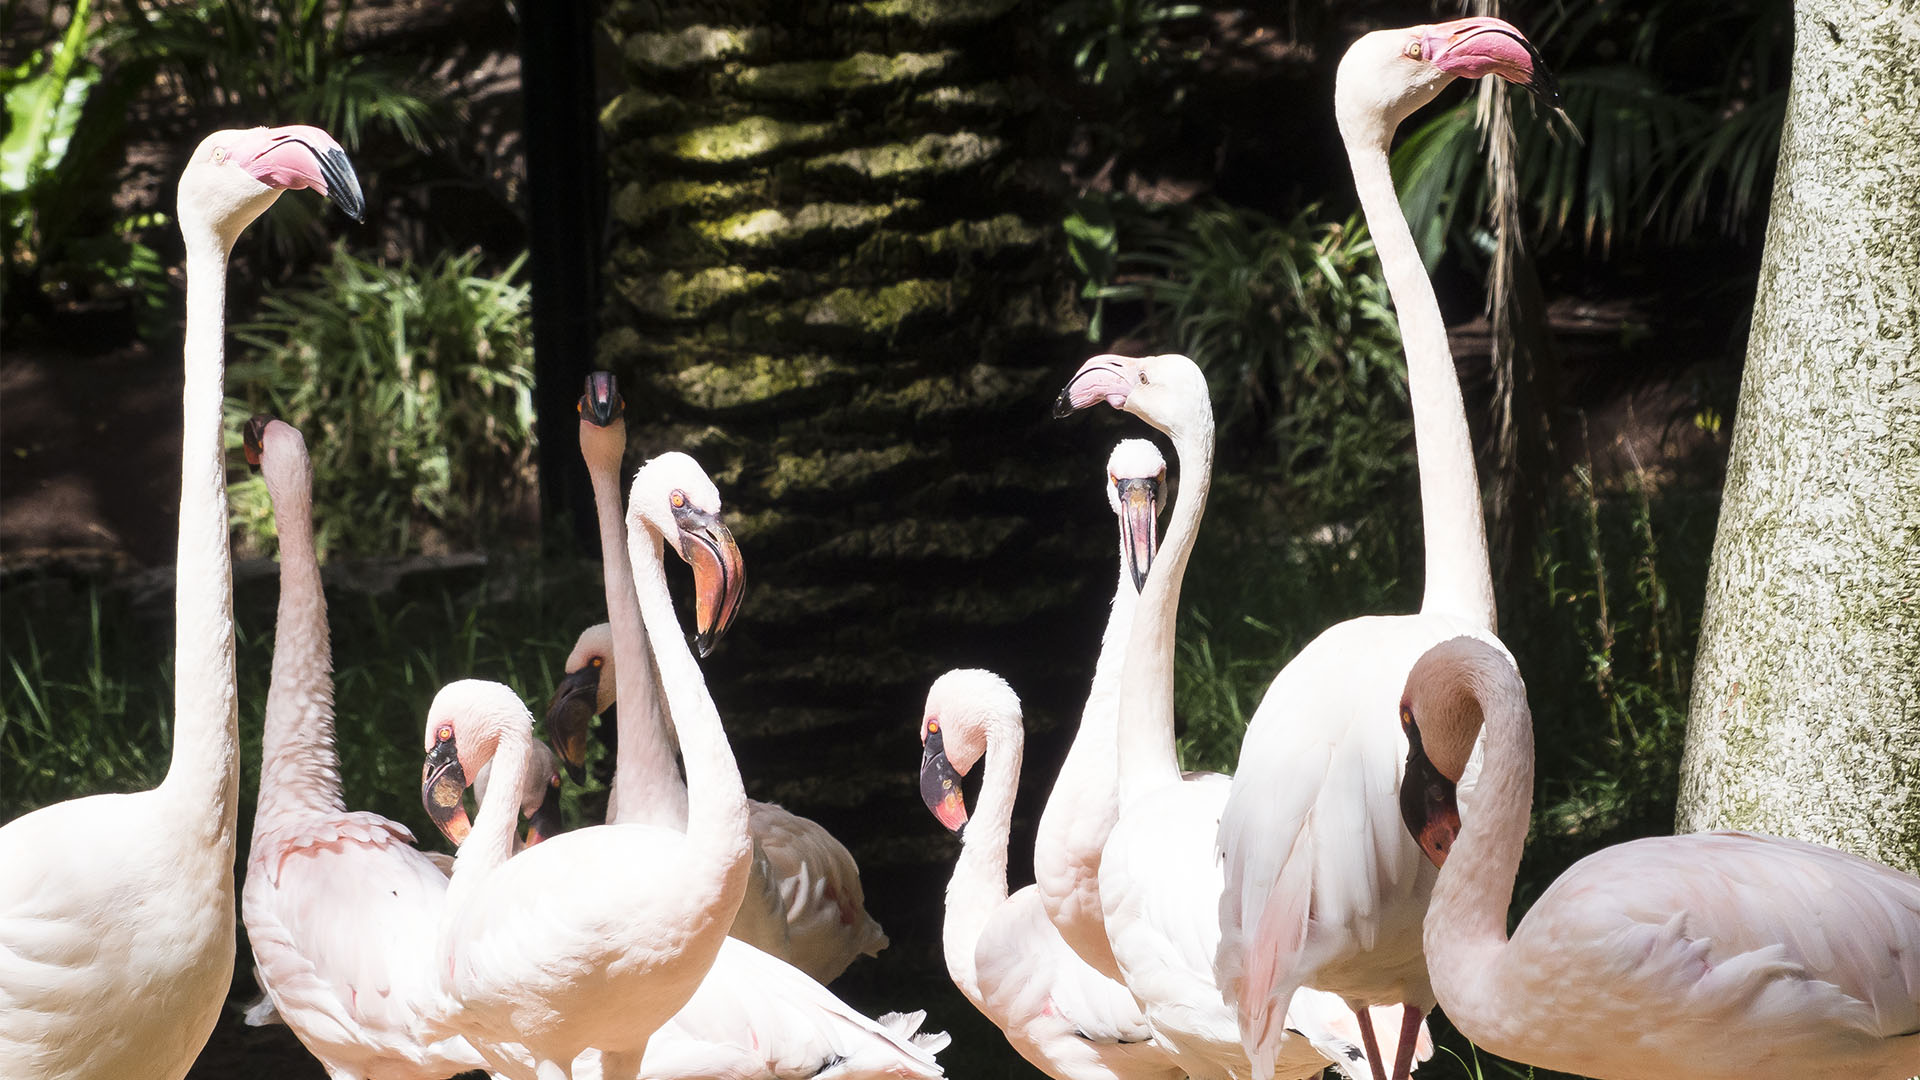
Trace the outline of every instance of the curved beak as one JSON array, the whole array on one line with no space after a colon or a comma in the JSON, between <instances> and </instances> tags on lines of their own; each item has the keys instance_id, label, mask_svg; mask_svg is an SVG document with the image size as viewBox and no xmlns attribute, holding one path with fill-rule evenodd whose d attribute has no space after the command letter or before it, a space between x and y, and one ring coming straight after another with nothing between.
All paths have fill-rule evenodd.
<instances>
[{"instance_id":1,"label":"curved beak","mask_svg":"<svg viewBox=\"0 0 1920 1080\"><path fill-rule=\"evenodd\" d=\"M252 175L271 186L290 189L313 188L332 201L357 222L364 219L365 199L356 174L341 145L323 129L307 125L287 125L266 130L260 147L239 163Z\"/></svg>"},{"instance_id":2,"label":"curved beak","mask_svg":"<svg viewBox=\"0 0 1920 1080\"><path fill-rule=\"evenodd\" d=\"M597 371L586 376L585 390L576 407L583 421L598 427L607 427L624 416L624 401L617 389L617 380L611 372Z\"/></svg>"},{"instance_id":3,"label":"curved beak","mask_svg":"<svg viewBox=\"0 0 1920 1080\"><path fill-rule=\"evenodd\" d=\"M1133 387L1130 358L1112 354L1104 354L1087 360L1063 388L1054 405L1053 416L1059 418L1104 399L1114 408L1122 410Z\"/></svg>"},{"instance_id":4,"label":"curved beak","mask_svg":"<svg viewBox=\"0 0 1920 1080\"><path fill-rule=\"evenodd\" d=\"M1160 480L1149 478L1120 478L1115 484L1121 508L1119 520L1123 549L1137 591L1143 589L1157 548L1157 515Z\"/></svg>"},{"instance_id":5,"label":"curved beak","mask_svg":"<svg viewBox=\"0 0 1920 1080\"><path fill-rule=\"evenodd\" d=\"M245 457L249 466L256 469L261 466L263 451L263 438L266 427L273 421L274 417L264 414L255 414L242 427L242 440Z\"/></svg>"},{"instance_id":6,"label":"curved beak","mask_svg":"<svg viewBox=\"0 0 1920 1080\"><path fill-rule=\"evenodd\" d=\"M1497 75L1530 91L1547 106L1559 109L1560 99L1557 82L1538 51L1517 28L1503 20L1490 17L1475 17L1433 25L1425 42L1426 54L1434 65L1451 74L1467 78Z\"/></svg>"},{"instance_id":7,"label":"curved beak","mask_svg":"<svg viewBox=\"0 0 1920 1080\"><path fill-rule=\"evenodd\" d=\"M693 569L696 597L696 648L701 657L707 656L730 626L738 611L744 590L744 565L739 551L729 530L717 516L687 507L674 511L681 535L680 552Z\"/></svg>"},{"instance_id":8,"label":"curved beak","mask_svg":"<svg viewBox=\"0 0 1920 1080\"><path fill-rule=\"evenodd\" d=\"M1409 741L1408 758L1400 789L1399 800L1403 820L1410 833L1430 860L1437 866L1443 866L1460 829L1460 821L1456 796L1456 780L1448 777L1435 766L1423 749L1418 725L1413 721L1411 712L1402 706L1402 725Z\"/></svg>"},{"instance_id":9,"label":"curved beak","mask_svg":"<svg viewBox=\"0 0 1920 1080\"><path fill-rule=\"evenodd\" d=\"M919 781L923 800L941 824L957 835L962 835L968 816L961 784L960 774L954 769L944 753L942 734L936 730L928 733L924 745Z\"/></svg>"},{"instance_id":10,"label":"curved beak","mask_svg":"<svg viewBox=\"0 0 1920 1080\"><path fill-rule=\"evenodd\" d=\"M547 709L545 720L548 736L552 741L555 752L576 784L584 783L586 775L584 765L588 733L598 699L598 691L602 668L587 663L561 680Z\"/></svg>"},{"instance_id":11,"label":"curved beak","mask_svg":"<svg viewBox=\"0 0 1920 1080\"><path fill-rule=\"evenodd\" d=\"M429 817L444 835L457 846L464 842L472 827L463 802L467 780L458 758L454 740L449 738L440 741L429 751L423 766L422 800Z\"/></svg>"},{"instance_id":12,"label":"curved beak","mask_svg":"<svg viewBox=\"0 0 1920 1080\"><path fill-rule=\"evenodd\" d=\"M561 781L558 774L554 774L549 779L545 795L539 806L529 818L529 823L525 839L525 847L531 847L564 831L564 824L561 812Z\"/></svg>"}]
</instances>

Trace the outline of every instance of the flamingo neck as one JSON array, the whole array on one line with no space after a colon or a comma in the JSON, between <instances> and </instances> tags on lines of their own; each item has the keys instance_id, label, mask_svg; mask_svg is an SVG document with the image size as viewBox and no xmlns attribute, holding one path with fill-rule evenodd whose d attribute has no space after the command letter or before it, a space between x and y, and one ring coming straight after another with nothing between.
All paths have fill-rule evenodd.
<instances>
[{"instance_id":1,"label":"flamingo neck","mask_svg":"<svg viewBox=\"0 0 1920 1080\"><path fill-rule=\"evenodd\" d=\"M1491 660L1482 671L1455 669L1477 699L1485 722L1484 766L1459 832L1434 887L1425 926L1424 945L1434 985L1457 1020L1492 1007L1500 992L1498 960L1508 942L1507 915L1528 829L1533 787L1534 751L1531 717L1517 673L1492 668L1503 659Z\"/></svg>"},{"instance_id":2,"label":"flamingo neck","mask_svg":"<svg viewBox=\"0 0 1920 1080\"><path fill-rule=\"evenodd\" d=\"M175 584L175 726L169 771L159 790L172 801L176 830L230 852L236 827L238 784L237 718L229 540L222 430L224 394L224 304L226 271L232 238L206 226L182 229L186 240L187 310L184 355L180 508Z\"/></svg>"},{"instance_id":3,"label":"flamingo neck","mask_svg":"<svg viewBox=\"0 0 1920 1080\"><path fill-rule=\"evenodd\" d=\"M710 912L729 926L745 892L751 861L747 803L742 781L719 715L676 617L664 570L662 538L650 528L629 530L628 548L633 567L640 610L657 668L668 714L679 739L685 769L687 795L686 830L690 851L711 856L714 888Z\"/></svg>"},{"instance_id":4,"label":"flamingo neck","mask_svg":"<svg viewBox=\"0 0 1920 1080\"><path fill-rule=\"evenodd\" d=\"M984 775L975 813L968 821L963 838L963 847L946 893L943 945L949 971L957 986L979 1007L983 996L978 981L975 958L978 942L989 921L1008 897L1007 875L1011 822L1023 756L1024 733L1021 725L990 718L987 722Z\"/></svg>"},{"instance_id":5,"label":"flamingo neck","mask_svg":"<svg viewBox=\"0 0 1920 1080\"><path fill-rule=\"evenodd\" d=\"M1496 620L1482 507L1470 434L1457 375L1439 306L1393 185L1388 152L1393 128L1382 124L1378 132L1348 132L1344 136L1360 202L1396 309L1405 351L1420 481L1426 575L1421 612L1453 614L1493 631Z\"/></svg>"},{"instance_id":6,"label":"flamingo neck","mask_svg":"<svg viewBox=\"0 0 1920 1080\"><path fill-rule=\"evenodd\" d=\"M603 557L604 590L613 642L618 725L616 763L607 822L657 824L685 831L688 813L687 786L676 761L673 741L662 706L652 652L636 594L632 564L627 556L628 542L616 465L590 465Z\"/></svg>"},{"instance_id":7,"label":"flamingo neck","mask_svg":"<svg viewBox=\"0 0 1920 1080\"><path fill-rule=\"evenodd\" d=\"M1061 904L1080 876L1096 874L1100 852L1118 814L1118 782L1115 734L1119 721L1119 691L1125 650L1140 598L1127 566L1127 537L1121 532L1119 578L1081 721L1041 815L1035 839L1036 880L1051 917L1062 917Z\"/></svg>"},{"instance_id":8,"label":"flamingo neck","mask_svg":"<svg viewBox=\"0 0 1920 1080\"><path fill-rule=\"evenodd\" d=\"M256 836L279 821L304 812L337 813L345 810L334 740L333 689L326 604L315 545L311 505L311 465L304 456L298 462L297 481L284 490L274 480L274 463L269 462L268 482L279 538L280 586L270 684L265 710L262 767L254 830Z\"/></svg>"},{"instance_id":9,"label":"flamingo neck","mask_svg":"<svg viewBox=\"0 0 1920 1080\"><path fill-rule=\"evenodd\" d=\"M1210 401L1183 425L1160 428L1173 438L1181 486L1160 551L1152 563L1129 635L1121 676L1116 738L1119 800L1122 807L1148 792L1182 780L1175 742L1174 657L1181 585L1208 496L1214 447L1214 430Z\"/></svg>"},{"instance_id":10,"label":"flamingo neck","mask_svg":"<svg viewBox=\"0 0 1920 1080\"><path fill-rule=\"evenodd\" d=\"M519 815L531 757L531 716L511 718L497 724L498 738L491 761L493 767L485 794L467 839L460 845L449 885L446 909L451 912L477 891L486 877L515 853Z\"/></svg>"}]
</instances>

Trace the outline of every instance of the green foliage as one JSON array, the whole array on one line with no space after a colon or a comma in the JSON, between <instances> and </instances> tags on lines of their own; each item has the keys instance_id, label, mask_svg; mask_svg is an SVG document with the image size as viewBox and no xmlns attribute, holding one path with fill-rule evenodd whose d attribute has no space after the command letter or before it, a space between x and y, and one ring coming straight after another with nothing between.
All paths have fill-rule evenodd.
<instances>
[{"instance_id":1,"label":"green foliage","mask_svg":"<svg viewBox=\"0 0 1920 1080\"><path fill-rule=\"evenodd\" d=\"M1370 238L1360 221L1322 222L1311 207L1285 222L1226 206L1185 206L1143 210L1129 203L1082 203L1067 225L1070 252L1087 280L1083 293L1099 303L1093 327L1103 331L1114 305L1131 305L1143 314L1133 334L1190 355L1207 373L1219 416L1222 459L1228 465L1266 468L1310 521L1338 520L1371 501L1407 467L1405 374L1396 321Z\"/></svg>"},{"instance_id":2,"label":"green foliage","mask_svg":"<svg viewBox=\"0 0 1920 1080\"><path fill-rule=\"evenodd\" d=\"M401 554L438 546L480 547L493 536L511 508L513 494L530 490L533 429L531 340L527 285L516 283L524 255L494 277L478 273L479 254L442 255L423 268L408 262L394 268L359 259L340 246L312 282L273 292L263 301L264 317L236 329L251 354L230 369L229 438L250 413L267 412L301 429L314 460L316 539L322 553ZM231 489L237 529L257 543L272 535L271 513L262 482L249 478Z\"/></svg>"},{"instance_id":3,"label":"green foliage","mask_svg":"<svg viewBox=\"0 0 1920 1080\"><path fill-rule=\"evenodd\" d=\"M1162 0L1069 0L1052 10L1049 20L1052 29L1070 48L1072 67L1078 77L1090 85L1104 87L1119 95L1128 92L1143 76L1164 61L1169 48L1166 33L1175 24L1202 16L1204 8L1194 3L1167 3Z\"/></svg>"},{"instance_id":4,"label":"green foliage","mask_svg":"<svg viewBox=\"0 0 1920 1080\"><path fill-rule=\"evenodd\" d=\"M1649 235L1676 243L1704 232L1738 237L1758 227L1779 149L1786 95L1784 54L1790 39L1790 5L1783 0L1737 0L1732 4L1670 0L1633 10L1595 2L1571 4L1534 34L1560 73L1566 124L1526 108L1515 111L1519 185L1532 230L1543 249L1571 241L1604 254ZM1481 139L1473 123L1475 104L1471 99L1441 112L1412 131L1393 154L1394 171L1406 211L1430 265L1451 239L1463 254L1487 243L1480 225L1488 197Z\"/></svg>"}]
</instances>

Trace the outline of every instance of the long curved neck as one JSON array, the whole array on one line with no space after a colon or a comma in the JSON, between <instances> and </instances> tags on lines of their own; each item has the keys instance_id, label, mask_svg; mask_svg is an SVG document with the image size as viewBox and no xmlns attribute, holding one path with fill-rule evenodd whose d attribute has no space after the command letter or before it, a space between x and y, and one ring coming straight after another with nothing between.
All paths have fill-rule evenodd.
<instances>
[{"instance_id":1,"label":"long curved neck","mask_svg":"<svg viewBox=\"0 0 1920 1080\"><path fill-rule=\"evenodd\" d=\"M1204 414L1171 434L1180 472L1181 487L1161 549L1151 566L1128 641L1121 678L1117 744L1120 801L1123 807L1138 796L1182 779L1175 745L1174 656L1181 584L1197 535L1209 489L1214 446L1214 427L1209 403Z\"/></svg>"},{"instance_id":2,"label":"long curved neck","mask_svg":"<svg viewBox=\"0 0 1920 1080\"><path fill-rule=\"evenodd\" d=\"M302 458L292 490L282 490L270 482L280 549L280 587L270 685L265 709L262 769L254 829L256 836L282 818L306 812L337 812L345 810L334 740L333 690L327 610L315 546L311 505L310 465Z\"/></svg>"},{"instance_id":3,"label":"long curved neck","mask_svg":"<svg viewBox=\"0 0 1920 1080\"><path fill-rule=\"evenodd\" d=\"M447 911L452 911L482 887L483 880L515 853L522 790L526 782L532 742L531 726L524 721L503 724L491 763L493 767L486 792L467 838L459 847L447 895Z\"/></svg>"},{"instance_id":4,"label":"long curved neck","mask_svg":"<svg viewBox=\"0 0 1920 1080\"><path fill-rule=\"evenodd\" d=\"M613 641L618 720L616 763L608 822L658 824L684 831L688 814L687 786L681 775L663 709L652 653L636 593L616 466L597 463L589 467L595 499L603 558L604 590Z\"/></svg>"},{"instance_id":5,"label":"long curved neck","mask_svg":"<svg viewBox=\"0 0 1920 1080\"><path fill-rule=\"evenodd\" d=\"M666 581L661 538L648 528L631 531L627 544L636 580L639 605L685 765L687 793L686 831L692 850L713 854L723 906L727 906L726 922L730 922L747 885L751 844L747 829L747 804L742 781L716 708L678 622Z\"/></svg>"},{"instance_id":6,"label":"long curved neck","mask_svg":"<svg viewBox=\"0 0 1920 1080\"><path fill-rule=\"evenodd\" d=\"M962 850L946 893L943 945L950 974L963 992L978 1005L981 994L977 979L975 952L981 933L1008 896L1007 874L1011 821L1023 757L1024 732L1020 724L992 722L988 726L985 771L976 811L965 828Z\"/></svg>"},{"instance_id":7,"label":"long curved neck","mask_svg":"<svg viewBox=\"0 0 1920 1080\"><path fill-rule=\"evenodd\" d=\"M1453 614L1492 631L1496 619L1480 493L1467 419L1442 315L1393 185L1387 151L1393 130L1386 128L1384 136L1347 134L1346 143L1359 197L1398 316L1406 357L1420 481L1426 573L1421 611Z\"/></svg>"},{"instance_id":8,"label":"long curved neck","mask_svg":"<svg viewBox=\"0 0 1920 1080\"><path fill-rule=\"evenodd\" d=\"M1127 644L1139 602L1139 590L1134 586L1126 559L1127 537L1121 532L1119 578L1088 695L1080 723L1042 813L1035 841L1035 864L1050 864L1063 869L1077 854L1066 850L1076 832L1084 833L1084 819L1095 815L1110 823L1117 814L1118 800L1117 751L1114 738L1119 722L1119 691Z\"/></svg>"},{"instance_id":9,"label":"long curved neck","mask_svg":"<svg viewBox=\"0 0 1920 1080\"><path fill-rule=\"evenodd\" d=\"M1482 772L1458 834L1433 889L1423 942L1435 982L1458 983L1447 988L1468 995L1498 995L1497 976L1493 963L1507 943L1507 915L1528 829L1533 784L1534 750L1531 716L1517 676L1471 679L1485 721L1485 748ZM1457 1003L1452 992L1446 994L1449 1013L1474 1011L1476 1002L1464 998Z\"/></svg>"},{"instance_id":10,"label":"long curved neck","mask_svg":"<svg viewBox=\"0 0 1920 1080\"><path fill-rule=\"evenodd\" d=\"M184 227L188 289L184 361L180 508L175 584L175 726L169 771L159 790L176 804L172 811L177 828L210 843L230 847L234 839L238 794L237 719L229 541L222 431L224 388L224 303L227 257L233 240L208 227Z\"/></svg>"}]
</instances>

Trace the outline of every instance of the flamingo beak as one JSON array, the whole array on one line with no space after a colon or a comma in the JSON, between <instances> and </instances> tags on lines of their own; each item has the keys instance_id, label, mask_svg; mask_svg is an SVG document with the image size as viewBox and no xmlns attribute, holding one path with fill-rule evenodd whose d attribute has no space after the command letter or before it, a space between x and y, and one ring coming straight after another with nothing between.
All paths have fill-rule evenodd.
<instances>
[{"instance_id":1,"label":"flamingo beak","mask_svg":"<svg viewBox=\"0 0 1920 1080\"><path fill-rule=\"evenodd\" d=\"M456 847L463 843L470 831L471 825L463 801L467 780L458 758L454 740L450 737L438 741L428 753L423 768L422 798L426 811L436 826Z\"/></svg>"},{"instance_id":2,"label":"flamingo beak","mask_svg":"<svg viewBox=\"0 0 1920 1080\"><path fill-rule=\"evenodd\" d=\"M1135 384L1131 375L1133 359L1115 354L1104 354L1090 359L1082 365L1057 397L1053 410L1054 418L1060 418L1104 399L1114 408L1123 410Z\"/></svg>"},{"instance_id":3,"label":"flamingo beak","mask_svg":"<svg viewBox=\"0 0 1920 1080\"><path fill-rule=\"evenodd\" d=\"M556 753L575 783L585 783L584 761L589 728L597 703L602 667L589 663L574 672L568 673L560 682L548 707L545 718L546 727Z\"/></svg>"},{"instance_id":4,"label":"flamingo beak","mask_svg":"<svg viewBox=\"0 0 1920 1080\"><path fill-rule=\"evenodd\" d=\"M1538 51L1517 28L1502 20L1490 17L1475 17L1433 25L1423 41L1423 54L1437 67L1451 74L1467 78L1478 78L1491 74L1526 88L1547 106L1559 109L1560 99L1557 82Z\"/></svg>"},{"instance_id":5,"label":"flamingo beak","mask_svg":"<svg viewBox=\"0 0 1920 1080\"><path fill-rule=\"evenodd\" d=\"M1121 478L1115 482L1121 508L1120 523L1122 539L1129 569L1137 591L1143 589L1157 548L1157 516L1160 482L1158 478Z\"/></svg>"},{"instance_id":6,"label":"flamingo beak","mask_svg":"<svg viewBox=\"0 0 1920 1080\"><path fill-rule=\"evenodd\" d=\"M576 407L584 423L603 428L608 427L624 417L624 401L617 389L616 377L608 372L598 371L587 375L584 393Z\"/></svg>"},{"instance_id":7,"label":"flamingo beak","mask_svg":"<svg viewBox=\"0 0 1920 1080\"><path fill-rule=\"evenodd\" d=\"M525 838L525 847L531 847L564 831L564 823L561 811L561 781L558 774L553 774L549 779L545 795L541 803L529 819L529 825Z\"/></svg>"},{"instance_id":8,"label":"flamingo beak","mask_svg":"<svg viewBox=\"0 0 1920 1080\"><path fill-rule=\"evenodd\" d=\"M739 609L744 590L744 566L739 550L729 530L716 515L693 509L690 505L673 511L680 528L680 552L693 569L696 595L696 648L701 657L706 657L729 628Z\"/></svg>"},{"instance_id":9,"label":"flamingo beak","mask_svg":"<svg viewBox=\"0 0 1920 1080\"><path fill-rule=\"evenodd\" d=\"M364 219L365 199L356 174L344 150L334 138L322 129L307 125L288 125L269 129L259 129L258 139L236 149L236 161L258 180L273 187L293 190L312 188L331 200L356 222Z\"/></svg>"},{"instance_id":10,"label":"flamingo beak","mask_svg":"<svg viewBox=\"0 0 1920 1080\"><path fill-rule=\"evenodd\" d=\"M255 414L242 427L242 441L245 457L249 466L256 469L261 466L263 453L263 438L266 427L273 421L274 417L264 414Z\"/></svg>"},{"instance_id":11,"label":"flamingo beak","mask_svg":"<svg viewBox=\"0 0 1920 1080\"><path fill-rule=\"evenodd\" d=\"M941 824L957 835L963 835L968 818L960 776L944 754L943 737L935 725L926 735L919 780L922 799Z\"/></svg>"},{"instance_id":12,"label":"flamingo beak","mask_svg":"<svg viewBox=\"0 0 1920 1080\"><path fill-rule=\"evenodd\" d=\"M1410 833L1430 860L1438 867L1443 866L1461 827L1456 795L1456 779L1448 777L1431 761L1422 744L1420 731L1409 708L1402 706L1402 725L1409 741L1407 765L1402 779L1399 798L1403 820Z\"/></svg>"}]
</instances>

